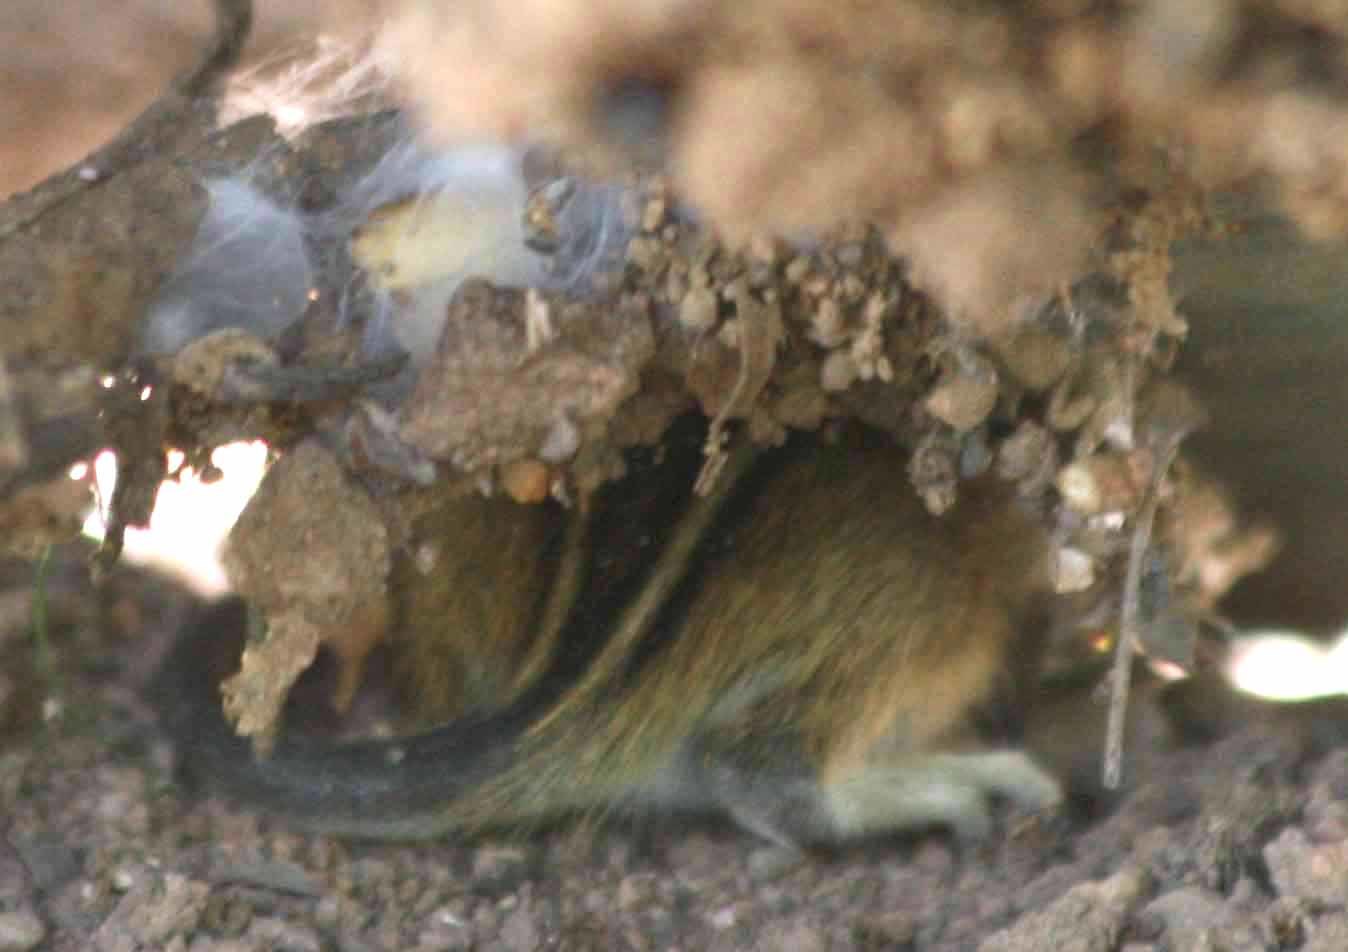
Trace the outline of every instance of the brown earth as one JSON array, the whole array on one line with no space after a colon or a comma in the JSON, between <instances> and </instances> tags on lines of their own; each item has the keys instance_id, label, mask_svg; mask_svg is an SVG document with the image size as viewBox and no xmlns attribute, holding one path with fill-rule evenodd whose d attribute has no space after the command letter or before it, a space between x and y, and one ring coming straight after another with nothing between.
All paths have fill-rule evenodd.
<instances>
[{"instance_id":1,"label":"brown earth","mask_svg":"<svg viewBox=\"0 0 1348 952\"><path fill-rule=\"evenodd\" d=\"M184 610L185 597L164 582L128 574L95 592L78 564L57 558L48 587L53 623L46 646L31 635L32 587L28 568L11 569L0 606L0 949L535 949L1130 949L1348 949L1348 753L1308 749L1301 740L1255 725L1211 747L1150 751L1123 803L1105 818L1015 824L986 844L961 851L938 836L845 853L767 885L749 879L745 837L719 830L559 831L531 844L354 845L294 834L213 801L193 803L171 784L170 758L139 692ZM1247 615L1329 627L1348 615L1348 588L1341 584L1348 504L1344 506L1343 369L1348 369L1338 291L1343 249L1306 251L1283 235L1272 252L1255 236L1232 257L1196 250L1186 264L1196 338L1215 335L1229 345L1190 362L1218 412L1213 434L1197 444L1235 481L1248 505L1278 517L1294 535L1280 566L1237 596ZM25 188L107 140L192 58L211 22L205 0L112 5L91 0L11 0L0 11L0 196ZM380 0L262 1L252 57L262 58L317 24L360 32Z\"/></svg>"},{"instance_id":2,"label":"brown earth","mask_svg":"<svg viewBox=\"0 0 1348 952\"><path fill-rule=\"evenodd\" d=\"M47 574L48 635L33 636L31 567L8 565L0 604L0 948L70 950L448 950L859 949L1127 952L1202 949L1331 951L1348 942L1348 806L1348 748L1327 749L1310 736L1255 723L1216 743L1180 749L1154 735L1139 742L1128 793L1113 810L1074 810L1055 817L1008 817L988 841L961 847L942 835L908 838L822 857L774 881L755 880L748 861L754 845L744 833L687 823L600 830L566 827L524 842L361 844L295 833L213 799L195 800L171 779L172 754L143 699L146 679L188 609L188 597L163 580L122 570L100 591L90 587L80 551L58 552ZM1340 723L1320 722L1330 740L1343 734Z\"/></svg>"}]
</instances>

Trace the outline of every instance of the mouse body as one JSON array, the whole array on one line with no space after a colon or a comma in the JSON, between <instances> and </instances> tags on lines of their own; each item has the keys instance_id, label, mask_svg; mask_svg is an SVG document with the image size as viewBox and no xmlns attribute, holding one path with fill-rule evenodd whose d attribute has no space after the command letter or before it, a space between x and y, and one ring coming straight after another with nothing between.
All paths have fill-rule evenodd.
<instances>
[{"instance_id":1,"label":"mouse body","mask_svg":"<svg viewBox=\"0 0 1348 952\"><path fill-rule=\"evenodd\" d=\"M970 838L989 829L991 800L1006 799L1034 810L1059 801L1060 785L1016 743L1012 722L1033 693L1052 600L1047 543L1041 530L997 487L969 483L952 512L930 515L907 483L907 453L882 434L846 431L840 440L792 439L783 449L737 452L709 496L691 492L698 443L660 453L667 477L630 476L565 518L584 520L572 534L534 513L512 528L511 518L458 520L474 527L462 544L489 568L529 553L558 565L501 588L512 608L503 628L482 621L484 600L465 596L417 612L422 633L397 647L424 709L460 712L449 723L408 737L341 743L282 737L270 755L259 758L223 719L212 676L192 667L197 645L247 624L247 611L237 600L212 607L176 649L168 667L190 672L170 680L167 719L186 767L237 799L319 831L359 837L415 838L534 826L559 816L656 811L722 813L772 844L792 851L896 832L943 826ZM467 704L425 695L459 690L477 653L501 700ZM533 540L511 549L493 531ZM558 582L577 557L585 563L570 582ZM549 629L533 639L519 636L520 625Z\"/></svg>"}]
</instances>

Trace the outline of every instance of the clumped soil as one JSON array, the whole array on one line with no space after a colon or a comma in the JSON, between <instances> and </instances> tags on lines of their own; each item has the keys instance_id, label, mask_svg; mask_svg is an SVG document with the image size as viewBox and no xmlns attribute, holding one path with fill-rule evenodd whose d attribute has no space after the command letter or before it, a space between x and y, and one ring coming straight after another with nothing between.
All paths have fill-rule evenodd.
<instances>
[{"instance_id":1,"label":"clumped soil","mask_svg":"<svg viewBox=\"0 0 1348 952\"><path fill-rule=\"evenodd\" d=\"M81 551L55 555L46 575L47 637L32 635L32 570L11 565L0 601L0 817L0 949L374 950L379 949L834 949L993 950L1340 949L1348 947L1348 751L1257 720L1217 741L1180 747L1155 732L1141 740L1128 792L1114 805L1044 817L1008 816L989 842L959 845L936 833L822 857L771 882L752 879L748 859L756 844L733 830L684 822L618 829L568 825L526 840L501 838L470 843L364 844L300 834L214 799L196 798L172 779L173 754L144 698L154 665L191 609L191 598L167 581L121 568L98 590L89 585Z\"/></svg>"}]
</instances>

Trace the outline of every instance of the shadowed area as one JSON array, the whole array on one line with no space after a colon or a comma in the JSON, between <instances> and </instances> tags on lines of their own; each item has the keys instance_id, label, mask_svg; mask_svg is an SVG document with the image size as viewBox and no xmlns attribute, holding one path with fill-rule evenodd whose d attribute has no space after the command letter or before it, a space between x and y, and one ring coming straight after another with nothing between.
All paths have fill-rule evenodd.
<instances>
[{"instance_id":1,"label":"shadowed area","mask_svg":"<svg viewBox=\"0 0 1348 952\"><path fill-rule=\"evenodd\" d=\"M1285 533L1285 547L1269 569L1240 583L1226 606L1241 623L1275 624L1321 631L1341 626L1348 615L1348 374L1348 244L1308 245L1285 223L1265 218L1250 218L1244 231L1221 242L1190 243L1179 250L1175 281L1192 330L1180 364L1184 376L1196 386L1212 413L1212 423L1185 446L1232 486L1244 512L1270 516Z\"/></svg>"}]
</instances>

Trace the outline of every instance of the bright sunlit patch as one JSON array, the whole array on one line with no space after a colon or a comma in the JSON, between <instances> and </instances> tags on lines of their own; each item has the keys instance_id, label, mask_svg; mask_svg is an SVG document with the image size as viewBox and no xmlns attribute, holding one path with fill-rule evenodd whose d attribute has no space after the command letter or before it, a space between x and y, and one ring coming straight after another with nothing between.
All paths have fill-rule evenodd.
<instances>
[{"instance_id":1,"label":"bright sunlit patch","mask_svg":"<svg viewBox=\"0 0 1348 952\"><path fill-rule=\"evenodd\" d=\"M311 124L310 115L308 109L301 105L294 103L283 103L275 105L273 113L279 126L286 128L301 129Z\"/></svg>"},{"instance_id":2,"label":"bright sunlit patch","mask_svg":"<svg viewBox=\"0 0 1348 952\"><path fill-rule=\"evenodd\" d=\"M261 441L232 443L215 449L211 460L224 476L207 485L191 469L185 469L177 480L164 481L158 492L149 528L127 530L123 556L134 564L151 566L179 577L192 588L207 597L222 594L229 588L220 560L221 545L238 516L259 485L266 465L267 447ZM104 452L95 459L94 468L100 506L85 520L85 535L102 540L105 523L105 507L115 487L115 460L111 452ZM180 464L183 456L175 451L169 457L170 469Z\"/></svg>"},{"instance_id":3,"label":"bright sunlit patch","mask_svg":"<svg viewBox=\"0 0 1348 952\"><path fill-rule=\"evenodd\" d=\"M1184 667L1174 662L1159 658L1149 658L1149 665L1151 672L1165 681L1174 681L1186 677L1188 673Z\"/></svg>"},{"instance_id":4,"label":"bright sunlit patch","mask_svg":"<svg viewBox=\"0 0 1348 952\"><path fill-rule=\"evenodd\" d=\"M1348 693L1348 631L1333 646L1325 646L1294 632L1250 632L1233 643L1227 673L1237 687L1249 693L1273 700L1293 701L1334 694Z\"/></svg>"}]
</instances>

